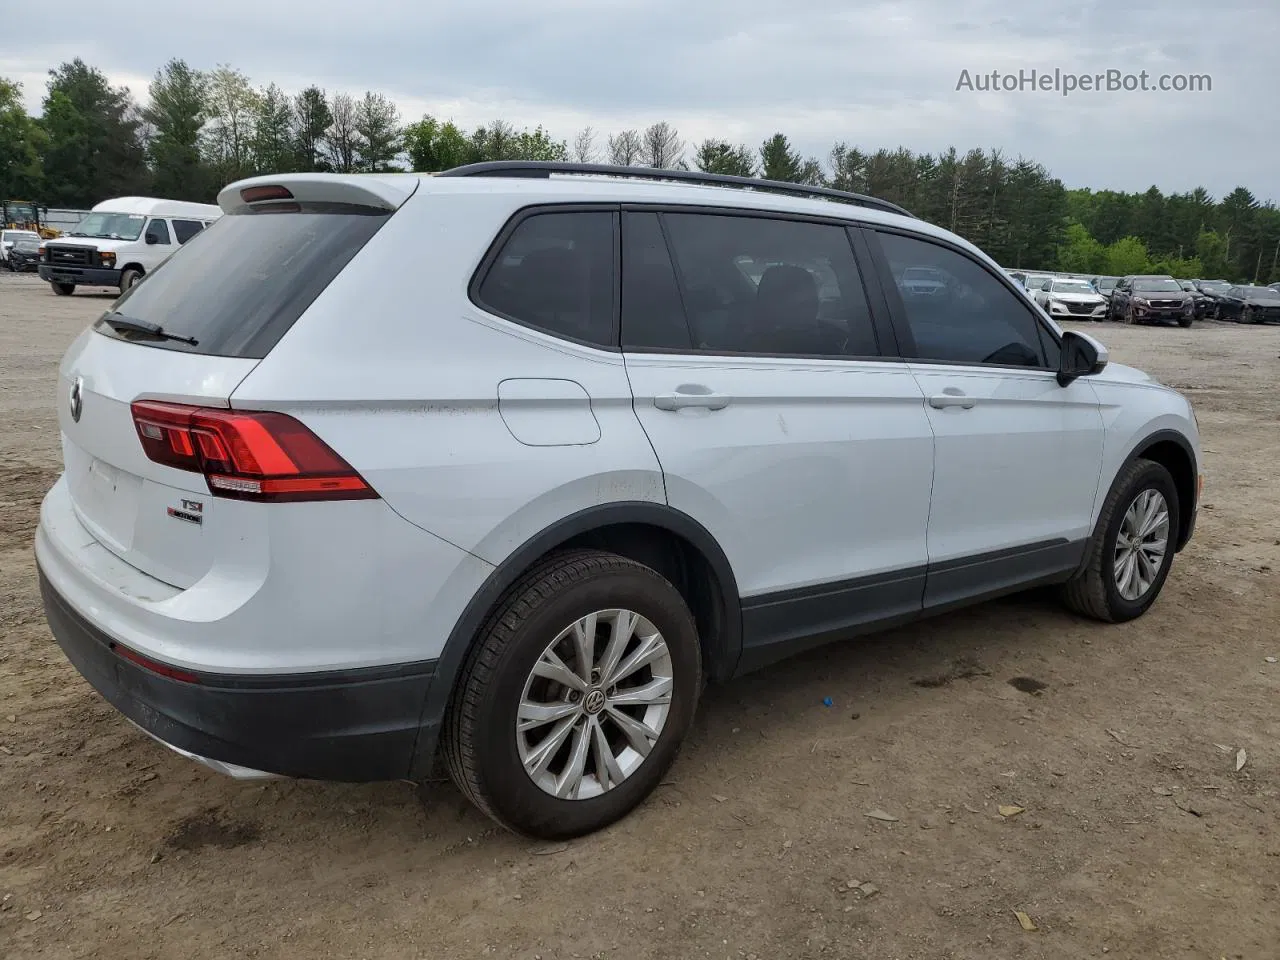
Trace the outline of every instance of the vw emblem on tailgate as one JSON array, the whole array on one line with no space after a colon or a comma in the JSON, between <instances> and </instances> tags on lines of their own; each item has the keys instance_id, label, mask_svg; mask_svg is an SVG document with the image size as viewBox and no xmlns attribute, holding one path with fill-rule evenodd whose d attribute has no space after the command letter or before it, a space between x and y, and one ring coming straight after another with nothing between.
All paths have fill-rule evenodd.
<instances>
[{"instance_id":1,"label":"vw emblem on tailgate","mask_svg":"<svg viewBox=\"0 0 1280 960\"><path fill-rule=\"evenodd\" d=\"M77 377L72 384L69 393L69 411L73 422L78 422L81 417L83 405L83 378Z\"/></svg>"}]
</instances>

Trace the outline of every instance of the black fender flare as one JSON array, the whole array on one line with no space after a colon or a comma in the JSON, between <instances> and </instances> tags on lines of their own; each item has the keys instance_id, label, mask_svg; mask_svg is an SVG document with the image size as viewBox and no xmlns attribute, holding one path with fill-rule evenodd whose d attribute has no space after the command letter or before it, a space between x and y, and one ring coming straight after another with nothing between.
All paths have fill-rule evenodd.
<instances>
[{"instance_id":1,"label":"black fender flare","mask_svg":"<svg viewBox=\"0 0 1280 960\"><path fill-rule=\"evenodd\" d=\"M742 614L736 578L721 546L703 525L686 514L662 502L628 501L590 507L565 517L534 535L498 564L465 607L446 640L437 660L433 678L425 698L409 778L419 780L431 775L439 733L458 676L483 622L499 599L537 559L575 537L610 525L639 524L661 528L691 543L707 559L720 585L723 624L717 654L723 676L731 676L742 653Z\"/></svg>"}]
</instances>

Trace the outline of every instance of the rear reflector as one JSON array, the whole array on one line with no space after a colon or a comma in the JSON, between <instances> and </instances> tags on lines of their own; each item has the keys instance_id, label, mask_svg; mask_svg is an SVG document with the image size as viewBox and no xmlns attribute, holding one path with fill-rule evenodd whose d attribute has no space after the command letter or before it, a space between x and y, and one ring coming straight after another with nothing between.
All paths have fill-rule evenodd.
<instances>
[{"instance_id":1,"label":"rear reflector","mask_svg":"<svg viewBox=\"0 0 1280 960\"><path fill-rule=\"evenodd\" d=\"M112 643L111 647L114 652L121 657L153 673L180 682L197 684L201 681L195 674L151 660L132 650L117 643Z\"/></svg>"},{"instance_id":2,"label":"rear reflector","mask_svg":"<svg viewBox=\"0 0 1280 960\"><path fill-rule=\"evenodd\" d=\"M230 498L270 502L332 500L373 499L378 496L360 475L322 440L296 419L277 412L246 412L140 400L131 405L134 422L145 453L153 461L173 468L204 474L212 495Z\"/></svg>"}]
</instances>

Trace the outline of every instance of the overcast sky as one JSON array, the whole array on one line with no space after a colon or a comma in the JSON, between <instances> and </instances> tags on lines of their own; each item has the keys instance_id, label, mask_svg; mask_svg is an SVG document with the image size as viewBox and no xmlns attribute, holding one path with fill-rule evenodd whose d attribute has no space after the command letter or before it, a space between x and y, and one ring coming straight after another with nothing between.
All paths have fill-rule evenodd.
<instances>
[{"instance_id":1,"label":"overcast sky","mask_svg":"<svg viewBox=\"0 0 1280 960\"><path fill-rule=\"evenodd\" d=\"M0 38L0 73L23 82L29 108L38 113L48 68L77 55L144 99L149 80L166 59L179 56L200 69L231 62L261 86L273 81L292 92L313 82L331 91L384 91L410 121L428 111L469 128L499 117L524 125L540 124L567 141L586 124L606 133L665 119L691 144L710 135L755 144L780 129L803 151L824 159L837 139L865 149L903 145L917 151L993 147L1037 159L1071 187L1183 191L1202 184L1218 197L1241 184L1263 199L1280 200L1280 129L1274 109L1280 78L1280 4L1273 0L1143 0L1105 3L1088 0L914 0L856 5L846 0L486 0L467 9L421 0L216 0L114 0L107 20L74 15L64 24L43 5L12 0ZM1209 74L1210 92L985 92L956 89L965 69L972 76L1033 70L1082 74L1148 71L1152 85L1164 74Z\"/></svg>"}]
</instances>

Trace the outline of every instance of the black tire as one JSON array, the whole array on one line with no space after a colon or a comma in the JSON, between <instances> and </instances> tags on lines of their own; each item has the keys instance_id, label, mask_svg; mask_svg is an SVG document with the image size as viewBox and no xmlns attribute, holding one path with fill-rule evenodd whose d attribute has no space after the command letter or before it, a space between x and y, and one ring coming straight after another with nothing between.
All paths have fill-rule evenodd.
<instances>
[{"instance_id":1,"label":"black tire","mask_svg":"<svg viewBox=\"0 0 1280 960\"><path fill-rule=\"evenodd\" d=\"M69 296L73 294L76 288L75 284L52 282L51 285L55 294L61 296Z\"/></svg>"},{"instance_id":2,"label":"black tire","mask_svg":"<svg viewBox=\"0 0 1280 960\"><path fill-rule=\"evenodd\" d=\"M1194 319L1194 315L1185 313L1179 318L1178 323L1181 328L1189 328L1192 326Z\"/></svg>"},{"instance_id":3,"label":"black tire","mask_svg":"<svg viewBox=\"0 0 1280 960\"><path fill-rule=\"evenodd\" d=\"M1089 543L1085 565L1063 588L1063 599L1067 606L1078 614L1108 623L1119 623L1134 619L1146 612L1159 596L1172 565L1181 509L1173 478L1164 466L1149 460L1137 459L1124 468L1113 484L1102 509L1094 534ZM1150 488L1156 490L1164 496L1169 511L1169 533L1162 562L1150 587L1144 595L1132 601L1122 596L1116 583L1114 563L1118 536L1126 512L1138 496Z\"/></svg>"},{"instance_id":4,"label":"black tire","mask_svg":"<svg viewBox=\"0 0 1280 960\"><path fill-rule=\"evenodd\" d=\"M119 283L119 289L121 294L125 293L141 279L143 275L142 271L130 268L123 271Z\"/></svg>"},{"instance_id":5,"label":"black tire","mask_svg":"<svg viewBox=\"0 0 1280 960\"><path fill-rule=\"evenodd\" d=\"M445 718L442 742L447 768L455 784L485 814L512 831L544 840L568 839L594 832L624 817L650 794L671 766L692 723L702 684L702 665L697 629L687 606L676 588L651 568L608 552L576 550L552 555L518 580L495 605L465 662ZM524 771L515 734L518 709L527 677L556 634L592 612L614 608L632 610L649 620L665 638L672 663L673 687L670 710L658 740L642 763L622 782L596 797L582 800L559 799L546 792Z\"/></svg>"}]
</instances>

